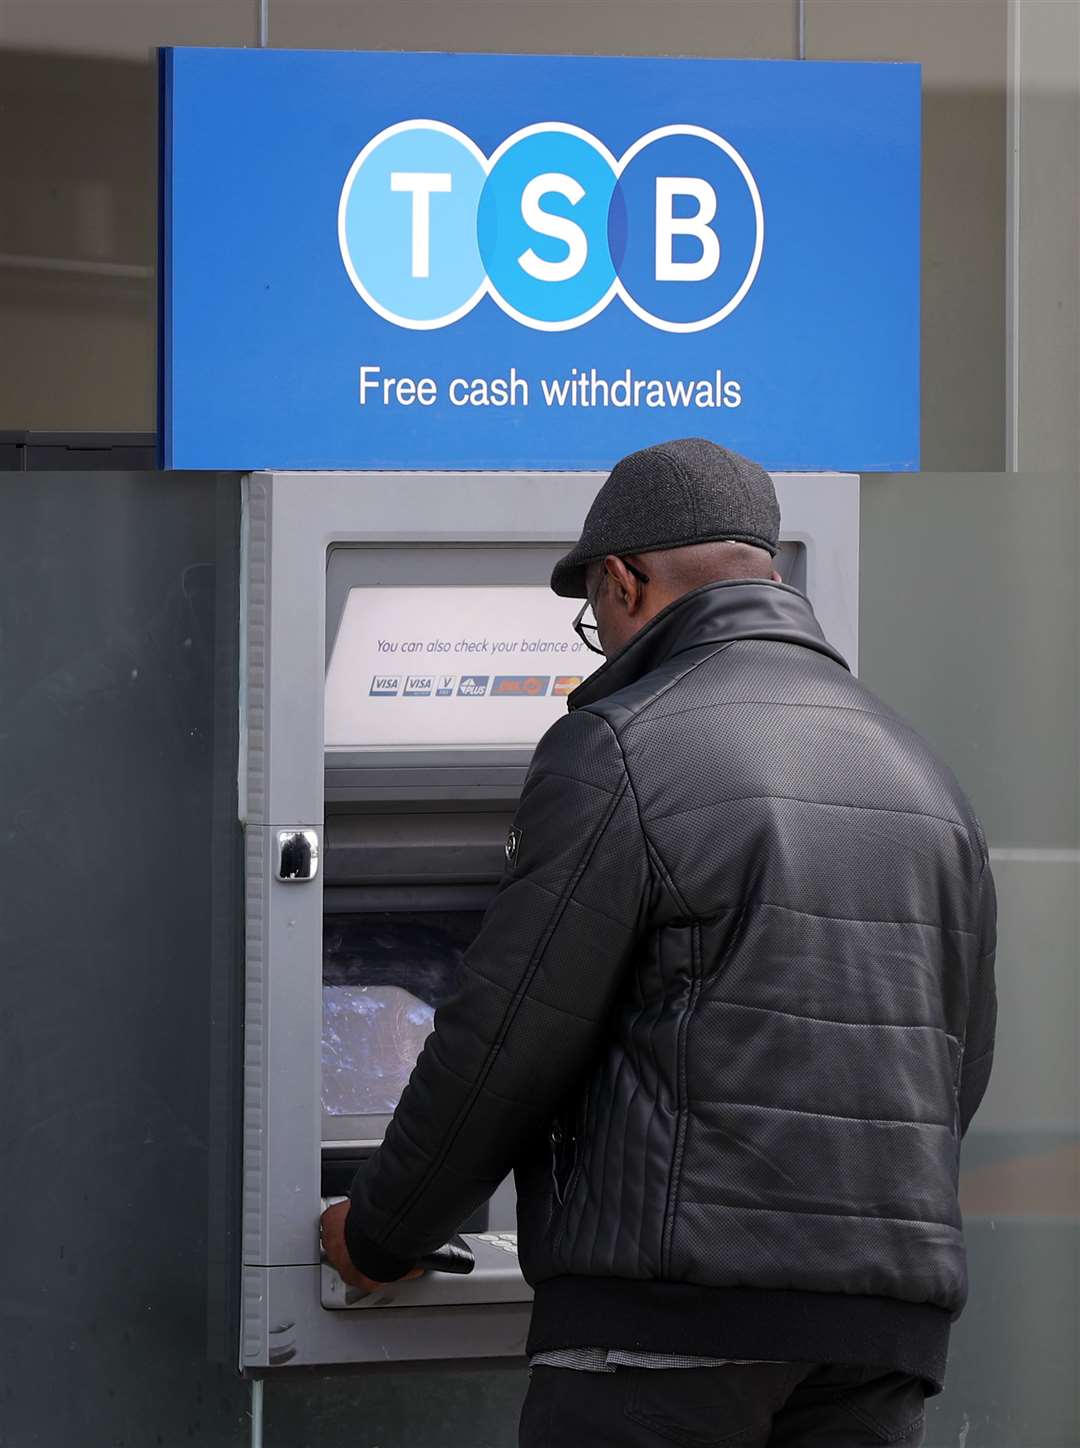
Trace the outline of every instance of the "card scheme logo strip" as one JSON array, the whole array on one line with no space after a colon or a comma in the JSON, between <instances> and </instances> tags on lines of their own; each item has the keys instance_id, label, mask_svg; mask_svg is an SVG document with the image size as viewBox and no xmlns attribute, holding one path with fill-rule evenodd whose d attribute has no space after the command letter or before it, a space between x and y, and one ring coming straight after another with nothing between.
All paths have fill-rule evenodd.
<instances>
[{"instance_id":1,"label":"card scheme logo strip","mask_svg":"<svg viewBox=\"0 0 1080 1448\"><path fill-rule=\"evenodd\" d=\"M582 676L557 676L552 684L551 676L528 675L496 676L470 674L461 676L451 675L374 675L369 686L369 697L409 699L452 698L516 698L537 699L550 695L565 697L584 681Z\"/></svg>"}]
</instances>

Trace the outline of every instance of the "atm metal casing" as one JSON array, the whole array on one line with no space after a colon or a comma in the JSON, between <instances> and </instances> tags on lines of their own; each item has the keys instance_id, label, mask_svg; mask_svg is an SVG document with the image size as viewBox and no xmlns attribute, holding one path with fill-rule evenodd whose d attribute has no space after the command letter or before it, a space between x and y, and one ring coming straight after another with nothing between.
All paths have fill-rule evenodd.
<instances>
[{"instance_id":1,"label":"atm metal casing","mask_svg":"<svg viewBox=\"0 0 1080 1448\"><path fill-rule=\"evenodd\" d=\"M327 756L324 750L324 691L328 650L328 560L351 548L353 575L416 580L417 586L478 582L543 584L552 561L573 543L604 475L593 473L255 473L245 480L241 638L240 811L245 830L245 987L241 1370L258 1374L274 1368L511 1358L524 1354L531 1297L505 1244L472 1236L478 1270L464 1278L432 1273L351 1308L331 1309L333 1273L320 1263L318 1232L326 1137L321 1103L323 915L330 899L407 900L406 890L457 889L474 904L495 886L498 843L524 779L531 748L366 751ZM810 597L826 635L855 668L858 642L858 479L850 474L776 475L783 520L781 570ZM320 852L319 868L311 881L279 879L278 835L310 831ZM456 813L465 823L464 878L457 883L436 837L454 829L435 821L426 845L424 818ZM508 1186L495 1195L493 1229L512 1229L512 1192ZM380 858L380 820L393 838ZM361 885L349 887L349 863L354 860ZM386 1124L382 1120L369 1132L369 1150ZM329 1157L348 1145L326 1140Z\"/></svg>"}]
</instances>

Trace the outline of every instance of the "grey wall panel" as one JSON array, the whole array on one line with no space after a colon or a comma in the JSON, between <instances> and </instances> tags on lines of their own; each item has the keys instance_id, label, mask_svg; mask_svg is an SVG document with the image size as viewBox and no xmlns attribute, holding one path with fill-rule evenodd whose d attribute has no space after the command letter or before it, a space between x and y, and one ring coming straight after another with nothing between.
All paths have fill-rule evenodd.
<instances>
[{"instance_id":1,"label":"grey wall panel","mask_svg":"<svg viewBox=\"0 0 1080 1448\"><path fill-rule=\"evenodd\" d=\"M215 673L222 643L228 656L237 621L238 482L207 475L67 474L0 475L0 794L5 822L0 830L0 957L3 961L3 1008L0 1012L0 1222L0 1278L3 1282L4 1368L0 1376L0 1441L22 1448L70 1442L92 1447L235 1442L242 1430L246 1395L231 1369L207 1362L208 1160L211 1148L212 846L215 807L222 811L225 886L235 845L235 737L215 752Z\"/></svg>"},{"instance_id":2,"label":"grey wall panel","mask_svg":"<svg viewBox=\"0 0 1080 1448\"><path fill-rule=\"evenodd\" d=\"M0 12L0 43L44 51L144 58L151 48L158 45L198 45L243 46L257 43L257 6L250 0L5 0Z\"/></svg>"},{"instance_id":3,"label":"grey wall panel","mask_svg":"<svg viewBox=\"0 0 1080 1448\"><path fill-rule=\"evenodd\" d=\"M796 52L795 0L602 0L458 0L451 6L435 0L405 0L391 7L376 0L271 0L271 42L274 46L499 52L749 56L791 58Z\"/></svg>"},{"instance_id":4,"label":"grey wall panel","mask_svg":"<svg viewBox=\"0 0 1080 1448\"><path fill-rule=\"evenodd\" d=\"M1080 6L1053 0L1011 0L1011 90L1010 307L1010 467L1025 471L1080 469L1080 223Z\"/></svg>"},{"instance_id":5,"label":"grey wall panel","mask_svg":"<svg viewBox=\"0 0 1080 1448\"><path fill-rule=\"evenodd\" d=\"M527 1384L525 1370L505 1369L493 1371L462 1367L450 1374L411 1369L362 1377L297 1378L269 1383L266 1389L266 1448L371 1448L515 1448L520 1407ZM567 1443L564 1448L590 1448L584 1443Z\"/></svg>"},{"instance_id":6,"label":"grey wall panel","mask_svg":"<svg viewBox=\"0 0 1080 1448\"><path fill-rule=\"evenodd\" d=\"M1080 501L1075 476L1040 475L869 475L862 480L862 566L860 580L863 679L917 725L961 776L994 845L1076 848L1080 800L1077 777L1078 617L1077 547L1080 540Z\"/></svg>"},{"instance_id":7,"label":"grey wall panel","mask_svg":"<svg viewBox=\"0 0 1080 1448\"><path fill-rule=\"evenodd\" d=\"M1008 16L1006 0L901 0L890 4L862 0L807 0L807 50L809 59L919 61L923 66L922 309L922 466L924 470L996 470L1005 467L1005 341L1006 67Z\"/></svg>"},{"instance_id":8,"label":"grey wall panel","mask_svg":"<svg viewBox=\"0 0 1080 1448\"><path fill-rule=\"evenodd\" d=\"M148 431L155 426L156 96L155 72L145 53L137 61L4 50L8 6L0 6L0 91L4 104L0 135L0 186L7 200L0 210L0 331L7 344L0 351L0 428ZM99 6L82 4L83 24L100 24ZM129 14L163 8L128 5ZM32 5L40 18L55 7Z\"/></svg>"},{"instance_id":9,"label":"grey wall panel","mask_svg":"<svg viewBox=\"0 0 1080 1448\"><path fill-rule=\"evenodd\" d=\"M864 477L862 489L862 677L931 741L965 786L988 831L999 902L997 1051L988 1093L965 1141L960 1186L970 1259L971 1300L952 1337L948 1384L928 1415L927 1448L966 1443L984 1448L1074 1448L1080 1439L1075 1366L1080 1345L1077 1309L1080 1204L1076 1166L1080 1128L1080 971L1080 800L1078 786L1080 601L1075 563L1080 505L1075 475L941 475Z\"/></svg>"}]
</instances>

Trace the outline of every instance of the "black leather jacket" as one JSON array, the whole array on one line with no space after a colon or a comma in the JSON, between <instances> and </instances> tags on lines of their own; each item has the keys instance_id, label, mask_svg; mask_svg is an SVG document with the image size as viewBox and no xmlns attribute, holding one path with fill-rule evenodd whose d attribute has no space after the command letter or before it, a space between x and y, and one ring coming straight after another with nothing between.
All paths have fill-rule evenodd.
<instances>
[{"instance_id":1,"label":"black leather jacket","mask_svg":"<svg viewBox=\"0 0 1080 1448\"><path fill-rule=\"evenodd\" d=\"M469 955L462 992L441 1011L382 1147L354 1182L347 1240L357 1265L376 1278L392 1278L447 1236L516 1167L522 1270L537 1290L531 1347L621 1346L736 1356L889 1363L941 1384L948 1324L966 1300L966 1265L956 1183L960 1140L989 1080L995 1019L993 886L982 831L957 783L910 727L864 688L823 638L806 598L786 585L741 581L703 587L667 608L571 697L571 711L539 743L515 819L517 851Z\"/></svg>"}]
</instances>

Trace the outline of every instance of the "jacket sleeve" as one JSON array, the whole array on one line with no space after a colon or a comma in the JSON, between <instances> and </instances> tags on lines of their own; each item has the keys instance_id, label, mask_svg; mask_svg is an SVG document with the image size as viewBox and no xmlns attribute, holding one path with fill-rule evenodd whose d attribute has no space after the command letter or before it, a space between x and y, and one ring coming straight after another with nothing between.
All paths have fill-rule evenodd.
<instances>
[{"instance_id":1,"label":"jacket sleeve","mask_svg":"<svg viewBox=\"0 0 1080 1448\"><path fill-rule=\"evenodd\" d=\"M379 1150L359 1169L352 1186L345 1238L355 1266L377 1281L396 1280L422 1255L438 1247L486 1200L513 1165L525 1141L539 1129L548 1130L553 1113L582 1080L600 1047L609 1014L633 945L649 910L650 876L647 851L620 743L603 717L582 710L557 722L539 744L514 818L518 847L466 959L459 991L441 1009Z\"/></svg>"},{"instance_id":2,"label":"jacket sleeve","mask_svg":"<svg viewBox=\"0 0 1080 1448\"><path fill-rule=\"evenodd\" d=\"M995 974L996 936L996 891L990 865L987 859L980 880L978 958L975 962L969 989L968 1017L959 1093L961 1135L965 1134L987 1088L993 1061L997 1011Z\"/></svg>"}]
</instances>

